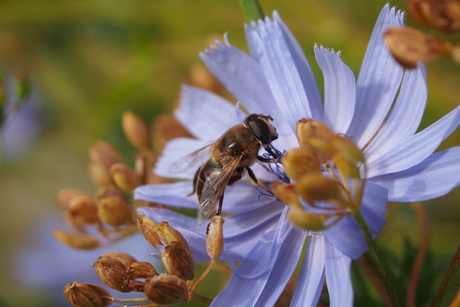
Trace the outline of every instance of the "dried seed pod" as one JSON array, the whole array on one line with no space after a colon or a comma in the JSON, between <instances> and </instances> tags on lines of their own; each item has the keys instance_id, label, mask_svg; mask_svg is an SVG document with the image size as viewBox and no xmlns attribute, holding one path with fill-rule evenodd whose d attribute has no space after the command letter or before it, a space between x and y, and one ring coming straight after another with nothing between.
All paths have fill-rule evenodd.
<instances>
[{"instance_id":1,"label":"dried seed pod","mask_svg":"<svg viewBox=\"0 0 460 307\"><path fill-rule=\"evenodd\" d=\"M133 291L138 292L144 292L145 288L146 282L137 280L130 280L128 285Z\"/></svg>"},{"instance_id":2,"label":"dried seed pod","mask_svg":"<svg viewBox=\"0 0 460 307\"><path fill-rule=\"evenodd\" d=\"M323 230L325 227L323 223L327 218L327 216L308 212L300 208L296 207L291 207L287 215L289 221L295 226L299 228L304 230L317 231Z\"/></svg>"},{"instance_id":3,"label":"dried seed pod","mask_svg":"<svg viewBox=\"0 0 460 307\"><path fill-rule=\"evenodd\" d=\"M215 215L211 220L207 230L206 237L206 246L208 254L212 260L217 260L220 256L223 250L224 245L223 234L223 225L224 221L223 217L219 215Z\"/></svg>"},{"instance_id":4,"label":"dried seed pod","mask_svg":"<svg viewBox=\"0 0 460 307\"><path fill-rule=\"evenodd\" d=\"M407 6L410 13L416 21L425 26L437 29L445 33L452 33L459 30L460 16L460 4L458 0L407 0Z\"/></svg>"},{"instance_id":5,"label":"dried seed pod","mask_svg":"<svg viewBox=\"0 0 460 307\"><path fill-rule=\"evenodd\" d=\"M134 173L126 164L120 162L112 165L110 169L111 174L113 180L118 188L125 192L132 192L137 186L139 181L137 177Z\"/></svg>"},{"instance_id":6,"label":"dried seed pod","mask_svg":"<svg viewBox=\"0 0 460 307\"><path fill-rule=\"evenodd\" d=\"M161 240L157 232L158 224L157 224L152 220L145 216L139 216L137 220L137 223L139 230L150 244L155 247L162 244Z\"/></svg>"},{"instance_id":7,"label":"dried seed pod","mask_svg":"<svg viewBox=\"0 0 460 307\"><path fill-rule=\"evenodd\" d=\"M56 229L53 233L53 237L59 241L71 247L78 249L92 249L100 246L100 243L98 239L86 233L72 233L66 232L62 230Z\"/></svg>"},{"instance_id":8,"label":"dried seed pod","mask_svg":"<svg viewBox=\"0 0 460 307\"><path fill-rule=\"evenodd\" d=\"M171 244L173 242L177 241L183 248L188 249L188 245L185 239L180 232L170 226L169 226L168 222L164 221L158 226L158 228L157 232L162 241L166 246Z\"/></svg>"},{"instance_id":9,"label":"dried seed pod","mask_svg":"<svg viewBox=\"0 0 460 307\"><path fill-rule=\"evenodd\" d=\"M109 252L102 255L100 256L102 257L106 257L115 259L119 261L127 267L129 267L131 264L136 262L137 260L132 256L128 254L127 253L114 251L115 252Z\"/></svg>"},{"instance_id":10,"label":"dried seed pod","mask_svg":"<svg viewBox=\"0 0 460 307\"><path fill-rule=\"evenodd\" d=\"M129 142L135 147L139 149L146 149L150 148L150 137L149 130L145 122L137 115L131 111L127 111L123 113L122 120L122 124L123 130Z\"/></svg>"},{"instance_id":11,"label":"dried seed pod","mask_svg":"<svg viewBox=\"0 0 460 307\"><path fill-rule=\"evenodd\" d=\"M343 200L342 191L338 182L320 174L313 174L309 175L305 175L299 180L295 186L296 193L309 203L311 204L317 201L335 201L335 203L342 203L346 202Z\"/></svg>"},{"instance_id":12,"label":"dried seed pod","mask_svg":"<svg viewBox=\"0 0 460 307\"><path fill-rule=\"evenodd\" d=\"M109 169L102 165L97 163L90 163L88 166L88 170L89 176L94 185L98 187L114 187L115 185L114 180L113 182L112 176Z\"/></svg>"},{"instance_id":13,"label":"dried seed pod","mask_svg":"<svg viewBox=\"0 0 460 307\"><path fill-rule=\"evenodd\" d=\"M286 173L290 178L294 180L298 180L302 176L308 173L321 173L321 164L318 158L318 155L312 151L305 148L295 148L286 153L283 157L283 164L285 168Z\"/></svg>"},{"instance_id":14,"label":"dried seed pod","mask_svg":"<svg viewBox=\"0 0 460 307\"><path fill-rule=\"evenodd\" d=\"M94 224L101 225L101 221L99 218L97 211L97 206L96 201L91 197L86 195L74 196L69 203L66 217L70 225L78 229L82 229L80 227Z\"/></svg>"},{"instance_id":15,"label":"dried seed pod","mask_svg":"<svg viewBox=\"0 0 460 307\"><path fill-rule=\"evenodd\" d=\"M161 258L164 266L167 273L174 275L184 280L192 280L194 277L194 261L193 256L189 249L184 247L183 245L176 241L174 241L167 245L161 253Z\"/></svg>"},{"instance_id":16,"label":"dried seed pod","mask_svg":"<svg viewBox=\"0 0 460 307\"><path fill-rule=\"evenodd\" d=\"M146 279L151 278L156 275L158 275L158 273L155 268L151 263L147 262L134 262L129 265L128 269L131 274L134 278L144 278Z\"/></svg>"},{"instance_id":17,"label":"dried seed pod","mask_svg":"<svg viewBox=\"0 0 460 307\"><path fill-rule=\"evenodd\" d=\"M160 274L158 278L153 278L145 285L144 292L151 301L157 304L161 305L165 305L174 304L187 301L189 300L189 289L185 281L173 275Z\"/></svg>"},{"instance_id":18,"label":"dried seed pod","mask_svg":"<svg viewBox=\"0 0 460 307\"><path fill-rule=\"evenodd\" d=\"M102 281L108 286L112 288L121 292L130 292L134 290L129 287L129 281L133 279L132 275L127 271L127 267L120 261L114 258L101 256L94 264L93 267L96 271Z\"/></svg>"},{"instance_id":19,"label":"dried seed pod","mask_svg":"<svg viewBox=\"0 0 460 307\"><path fill-rule=\"evenodd\" d=\"M132 220L132 216L133 212L131 206L125 198L124 196L108 196L99 199L97 204L98 206L98 215L101 220L105 223L112 226L120 226L128 223Z\"/></svg>"},{"instance_id":20,"label":"dried seed pod","mask_svg":"<svg viewBox=\"0 0 460 307\"><path fill-rule=\"evenodd\" d=\"M77 282L72 282L74 283L70 283L64 287L64 296L71 306L76 307L103 307L108 306L113 303L112 297L108 291L100 287L94 285Z\"/></svg>"}]
</instances>

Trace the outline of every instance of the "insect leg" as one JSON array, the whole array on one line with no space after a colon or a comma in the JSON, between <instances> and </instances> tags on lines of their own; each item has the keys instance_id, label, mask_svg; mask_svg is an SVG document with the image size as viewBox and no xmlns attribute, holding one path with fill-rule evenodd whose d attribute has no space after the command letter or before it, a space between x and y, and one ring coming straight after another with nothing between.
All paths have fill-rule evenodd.
<instances>
[{"instance_id":1,"label":"insect leg","mask_svg":"<svg viewBox=\"0 0 460 307\"><path fill-rule=\"evenodd\" d=\"M260 181L257 178L254 173L251 169L250 167L246 167L246 169L248 173L249 176L254 183L255 184L260 188L262 189L271 195L274 195L272 191L261 185Z\"/></svg>"}]
</instances>

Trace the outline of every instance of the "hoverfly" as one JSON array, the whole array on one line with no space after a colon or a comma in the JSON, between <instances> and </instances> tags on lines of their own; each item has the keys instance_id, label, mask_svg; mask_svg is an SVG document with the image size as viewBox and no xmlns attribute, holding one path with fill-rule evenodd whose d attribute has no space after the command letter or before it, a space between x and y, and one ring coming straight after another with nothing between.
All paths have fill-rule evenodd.
<instances>
[{"instance_id":1,"label":"hoverfly","mask_svg":"<svg viewBox=\"0 0 460 307\"><path fill-rule=\"evenodd\" d=\"M268 163L276 163L282 154L270 144L279 137L278 136L276 129L271 123L272 117L259 114L251 114L244 119L244 124L239 124L232 127L225 132L216 142L209 146L210 153L208 160L199 167L195 174L193 182L193 191L190 195L196 194L199 207L197 225L199 226L215 212L219 216L222 210L222 206L225 188L241 179L243 175L247 172L252 181L262 189L268 190L261 185L250 167L257 161ZM267 151L270 157L259 156L259 150L261 146Z\"/></svg>"}]
</instances>

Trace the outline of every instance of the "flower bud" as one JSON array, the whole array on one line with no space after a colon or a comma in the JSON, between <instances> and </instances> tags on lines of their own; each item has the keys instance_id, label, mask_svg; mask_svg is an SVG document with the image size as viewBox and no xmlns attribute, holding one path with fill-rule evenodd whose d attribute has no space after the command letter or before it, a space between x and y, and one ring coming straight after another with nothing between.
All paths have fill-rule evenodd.
<instances>
[{"instance_id":1,"label":"flower bud","mask_svg":"<svg viewBox=\"0 0 460 307\"><path fill-rule=\"evenodd\" d=\"M190 81L191 85L216 93L221 93L223 88L219 81L215 78L205 66L201 64L196 64L198 65L193 65L190 69Z\"/></svg>"},{"instance_id":2,"label":"flower bud","mask_svg":"<svg viewBox=\"0 0 460 307\"><path fill-rule=\"evenodd\" d=\"M145 238L152 246L156 247L159 245L163 245L159 236L157 232L158 224L157 224L152 220L145 216L139 216L137 220L137 224L140 232L142 233Z\"/></svg>"},{"instance_id":3,"label":"flower bud","mask_svg":"<svg viewBox=\"0 0 460 307\"><path fill-rule=\"evenodd\" d=\"M120 162L112 165L110 169L111 174L113 180L118 188L125 192L131 192L135 189L138 184L138 180L134 172L125 164Z\"/></svg>"},{"instance_id":4,"label":"flower bud","mask_svg":"<svg viewBox=\"0 0 460 307\"><path fill-rule=\"evenodd\" d=\"M84 192L79 190L66 188L67 189L62 189L56 194L55 201L58 206L64 209L67 209L70 202L74 197L79 196L90 196Z\"/></svg>"},{"instance_id":5,"label":"flower bud","mask_svg":"<svg viewBox=\"0 0 460 307\"><path fill-rule=\"evenodd\" d=\"M169 274L174 275L184 280L192 280L194 277L194 260L193 256L188 247L184 248L185 247L175 240L168 245L167 244L161 254L161 258L166 271Z\"/></svg>"},{"instance_id":6,"label":"flower bud","mask_svg":"<svg viewBox=\"0 0 460 307\"><path fill-rule=\"evenodd\" d=\"M417 30L407 27L392 27L385 32L384 37L386 44L396 61L405 68L411 69L416 68L419 62L427 62L433 60L439 56L450 54L452 46L448 43L439 38L429 35Z\"/></svg>"},{"instance_id":7,"label":"flower bud","mask_svg":"<svg viewBox=\"0 0 460 307\"><path fill-rule=\"evenodd\" d=\"M90 163L88 166L88 170L89 176L94 185L98 187L111 187L115 186L112 176L109 170L104 166L100 164L96 163Z\"/></svg>"},{"instance_id":8,"label":"flower bud","mask_svg":"<svg viewBox=\"0 0 460 307\"><path fill-rule=\"evenodd\" d=\"M132 208L125 198L124 196L114 196L101 197L98 201L98 213L99 217L103 222L112 226L120 226L129 223L132 219L132 215L133 213Z\"/></svg>"},{"instance_id":9,"label":"flower bud","mask_svg":"<svg viewBox=\"0 0 460 307\"><path fill-rule=\"evenodd\" d=\"M86 233L72 233L66 232L62 230L56 229L53 233L53 237L59 241L73 248L80 249L92 249L100 246L99 240L96 238Z\"/></svg>"},{"instance_id":10,"label":"flower bud","mask_svg":"<svg viewBox=\"0 0 460 307\"><path fill-rule=\"evenodd\" d=\"M310 213L300 208L296 207L291 207L287 215L288 220L295 226L299 228L304 230L319 231L325 228L323 224L325 220L325 215Z\"/></svg>"},{"instance_id":11,"label":"flower bud","mask_svg":"<svg viewBox=\"0 0 460 307\"><path fill-rule=\"evenodd\" d=\"M312 152L304 147L305 148L297 148L293 149L286 153L283 157L283 164L287 175L292 179L296 181L305 174L310 173L321 173L321 164L319 160L317 155Z\"/></svg>"},{"instance_id":12,"label":"flower bud","mask_svg":"<svg viewBox=\"0 0 460 307\"><path fill-rule=\"evenodd\" d=\"M212 260L218 260L223 250L224 246L223 229L223 225L224 221L223 217L219 215L215 215L211 220L207 230L206 237L206 244L207 252L211 259Z\"/></svg>"},{"instance_id":13,"label":"flower bud","mask_svg":"<svg viewBox=\"0 0 460 307\"><path fill-rule=\"evenodd\" d=\"M149 130L145 122L137 115L131 111L127 111L123 113L122 120L122 124L123 130L129 142L135 147L139 149L146 149L150 148L150 137Z\"/></svg>"},{"instance_id":14,"label":"flower bud","mask_svg":"<svg viewBox=\"0 0 460 307\"><path fill-rule=\"evenodd\" d=\"M97 206L96 202L92 197L85 195L80 195L72 198L68 205L68 209L66 213L66 218L70 225L76 228L81 230L82 226L88 226L86 225L96 224L102 226L99 217L97 213Z\"/></svg>"},{"instance_id":15,"label":"flower bud","mask_svg":"<svg viewBox=\"0 0 460 307\"><path fill-rule=\"evenodd\" d=\"M188 245L185 239L180 232L169 226L168 222L164 221L158 227L157 233L161 239L165 246L170 245L174 242L176 241L184 248L188 249Z\"/></svg>"},{"instance_id":16,"label":"flower bud","mask_svg":"<svg viewBox=\"0 0 460 307\"><path fill-rule=\"evenodd\" d=\"M132 275L128 272L126 266L120 261L114 258L102 256L94 263L93 267L96 271L101 280L108 286L112 288L121 292L130 292L133 290L129 286L129 281L133 279Z\"/></svg>"},{"instance_id":17,"label":"flower bud","mask_svg":"<svg viewBox=\"0 0 460 307\"><path fill-rule=\"evenodd\" d=\"M153 138L155 142L154 146L155 152L160 152L164 147L167 142L172 139L180 137L193 137L187 129L171 114L164 114L156 117L152 125L152 130Z\"/></svg>"},{"instance_id":18,"label":"flower bud","mask_svg":"<svg viewBox=\"0 0 460 307\"><path fill-rule=\"evenodd\" d=\"M297 207L301 209L302 205L299 199L299 196L295 190L295 185L293 184L282 184L278 182L274 182L273 184L272 182L271 188L276 197L280 199L282 202L291 207Z\"/></svg>"},{"instance_id":19,"label":"flower bud","mask_svg":"<svg viewBox=\"0 0 460 307\"><path fill-rule=\"evenodd\" d=\"M149 299L156 304L161 305L166 305L175 304L189 300L189 290L186 282L183 280L173 275L160 274L158 278L153 278L145 285L144 292Z\"/></svg>"},{"instance_id":20,"label":"flower bud","mask_svg":"<svg viewBox=\"0 0 460 307\"><path fill-rule=\"evenodd\" d=\"M309 118L303 118L297 122L296 127L296 131L300 146L303 147L310 147L309 140L313 138L317 139L328 140L335 135L327 126L320 122Z\"/></svg>"},{"instance_id":21,"label":"flower bud","mask_svg":"<svg viewBox=\"0 0 460 307\"><path fill-rule=\"evenodd\" d=\"M76 307L103 307L111 305L113 303L113 299L108 291L100 287L94 285L77 282L72 282L74 283L70 283L64 287L64 296L71 306Z\"/></svg>"},{"instance_id":22,"label":"flower bud","mask_svg":"<svg viewBox=\"0 0 460 307\"><path fill-rule=\"evenodd\" d=\"M91 162L101 165L107 169L108 169L115 163L122 161L121 155L118 150L108 143L103 141L96 141L90 146L89 150L89 154Z\"/></svg>"},{"instance_id":23,"label":"flower bud","mask_svg":"<svg viewBox=\"0 0 460 307\"><path fill-rule=\"evenodd\" d=\"M129 265L128 269L131 275L135 278L142 278L146 279L151 278L156 275L158 275L158 273L155 268L151 263L147 262L134 262Z\"/></svg>"},{"instance_id":24,"label":"flower bud","mask_svg":"<svg viewBox=\"0 0 460 307\"><path fill-rule=\"evenodd\" d=\"M295 191L304 199L311 204L317 201L336 201L336 203L342 203L343 199L339 183L331 179L321 175L313 174L303 176L297 183L295 187Z\"/></svg>"}]
</instances>

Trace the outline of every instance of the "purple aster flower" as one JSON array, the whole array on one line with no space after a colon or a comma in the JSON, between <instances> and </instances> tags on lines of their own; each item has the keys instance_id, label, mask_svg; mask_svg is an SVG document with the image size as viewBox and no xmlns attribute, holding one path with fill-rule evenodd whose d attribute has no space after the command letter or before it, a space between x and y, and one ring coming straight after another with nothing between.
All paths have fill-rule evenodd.
<instances>
[{"instance_id":1,"label":"purple aster flower","mask_svg":"<svg viewBox=\"0 0 460 307\"><path fill-rule=\"evenodd\" d=\"M460 184L460 146L434 153L439 144L458 127L460 120L460 106L421 132L417 132L425 107L427 96L426 82L423 67L405 72L393 59L384 45L382 35L389 26L402 26L403 15L386 5L380 14L370 40L359 76L357 81L338 53L316 46L315 55L324 77L325 91L323 104L310 66L298 43L276 12L268 19L245 26L250 55L230 45L228 40L201 54L201 58L210 70L250 113L270 114L280 137L272 143L276 148L287 151L299 146L295 133L296 122L303 118L311 118L324 123L334 132L348 136L365 154L367 166L366 183L360 210L373 236L377 237L386 222L383 218L387 201L402 202L425 201L445 194ZM249 182L239 181L225 190L224 211L228 214L224 227L225 250L221 258L230 262L241 261L226 287L213 301L214 306L269 306L275 303L300 260L302 265L291 305L311 306L317 303L325 280L327 284L331 306L352 306L353 294L350 276L350 262L364 253L368 247L354 218L349 215L324 231L313 233L296 229L286 218L288 207L274 198L265 199ZM177 174L171 173L171 167L182 157L214 141L232 126L239 123L239 117L233 105L212 93L192 87L184 87L180 108L174 113L197 139L175 139L167 145L154 171L162 176L184 180L172 184L140 186L136 191L136 198L179 207L197 209L195 197L187 196L192 190L192 179L196 168ZM206 254L204 228L195 229L196 220L166 209L142 208L138 211L157 221L167 220L186 237L197 261L210 260ZM253 169L258 178L272 182L278 179L258 164ZM308 244L305 255L300 258L304 244Z\"/></svg>"}]
</instances>

